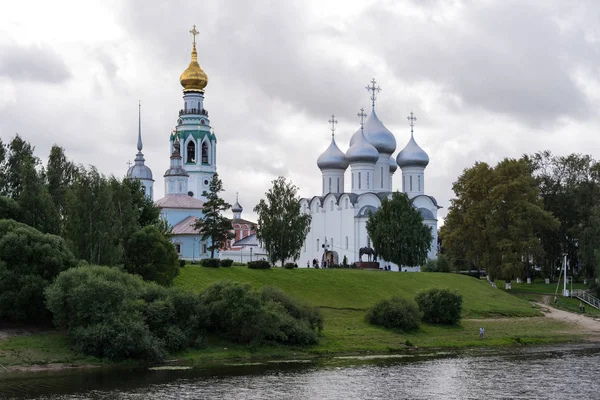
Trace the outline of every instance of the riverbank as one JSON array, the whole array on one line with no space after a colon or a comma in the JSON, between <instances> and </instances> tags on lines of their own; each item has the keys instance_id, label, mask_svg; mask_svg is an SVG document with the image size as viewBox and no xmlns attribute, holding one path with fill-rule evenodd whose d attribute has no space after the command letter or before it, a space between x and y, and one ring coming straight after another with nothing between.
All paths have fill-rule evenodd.
<instances>
[{"instance_id":1,"label":"riverbank","mask_svg":"<svg viewBox=\"0 0 600 400\"><path fill-rule=\"evenodd\" d=\"M325 321L325 327L318 345L307 347L272 346L251 347L233 344L216 337L209 337L205 347L172 355L171 360L188 365L199 365L271 359L307 359L345 355L387 354L425 352L441 348L450 349L556 343L582 341L591 336L570 321L544 316L538 305L491 287L486 281L454 274L416 273L398 273L378 271L297 269L250 270L242 267L212 269L188 265L183 269L175 284L198 293L212 283L225 279L247 282L256 288L267 285L279 287L294 297L321 308ZM370 325L364 321L365 311L379 300L396 295L412 298L420 290L431 287L450 288L460 292L464 299L463 321L457 326L451 327L423 324L417 332L401 333ZM11 336L0 340L0 363L7 369L33 370L45 366L55 368L70 367L123 365L80 355L72 351L64 332L46 331ZM484 340L479 338L479 327L484 327L486 332Z\"/></svg>"}]
</instances>

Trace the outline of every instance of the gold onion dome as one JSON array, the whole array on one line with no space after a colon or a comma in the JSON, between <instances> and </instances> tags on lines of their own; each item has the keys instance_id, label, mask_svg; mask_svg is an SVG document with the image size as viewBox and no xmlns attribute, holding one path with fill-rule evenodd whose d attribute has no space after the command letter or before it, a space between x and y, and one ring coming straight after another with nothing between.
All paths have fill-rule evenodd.
<instances>
[{"instance_id":1,"label":"gold onion dome","mask_svg":"<svg viewBox=\"0 0 600 400\"><path fill-rule=\"evenodd\" d=\"M207 86L208 80L206 73L202 69L199 64L197 60L197 53L195 43L194 43L192 51L192 59L187 69L181 74L180 79L180 83L183 87L185 91L203 91L206 86Z\"/></svg>"}]
</instances>

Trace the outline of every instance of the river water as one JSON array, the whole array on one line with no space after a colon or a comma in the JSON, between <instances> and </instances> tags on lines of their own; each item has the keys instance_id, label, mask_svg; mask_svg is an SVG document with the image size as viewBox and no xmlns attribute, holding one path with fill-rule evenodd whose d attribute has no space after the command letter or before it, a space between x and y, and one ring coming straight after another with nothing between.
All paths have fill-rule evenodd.
<instances>
[{"instance_id":1,"label":"river water","mask_svg":"<svg viewBox=\"0 0 600 400\"><path fill-rule=\"evenodd\" d=\"M217 368L197 368L181 371L155 371L146 369L116 370L95 370L18 374L0 374L0 399L51 399L55 400L94 399L138 399L143 400L166 399L478 399L600 399L600 345L570 345L546 347L525 347L495 350L475 349L456 353L444 352L423 356L404 356L340 357L318 362L308 361L229 365Z\"/></svg>"}]
</instances>

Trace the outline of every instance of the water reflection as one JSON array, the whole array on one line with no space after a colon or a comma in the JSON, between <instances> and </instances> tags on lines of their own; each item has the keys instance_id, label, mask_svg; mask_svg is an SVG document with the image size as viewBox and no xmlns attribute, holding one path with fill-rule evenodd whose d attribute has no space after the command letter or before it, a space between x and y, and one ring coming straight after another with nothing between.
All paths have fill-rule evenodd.
<instances>
[{"instance_id":1,"label":"water reflection","mask_svg":"<svg viewBox=\"0 0 600 400\"><path fill-rule=\"evenodd\" d=\"M572 398L587 399L598 398L600 382L596 377L596 366L600 365L600 347L582 346L522 348L499 351L474 350L468 353L443 355L439 358L426 357L412 358L403 357L355 359L339 358L322 363L289 363L231 366L215 369L197 369L185 371L83 371L64 373L26 375L15 378L0 378L0 398L69 400L76 399L266 399L473 399L563 399Z\"/></svg>"}]
</instances>

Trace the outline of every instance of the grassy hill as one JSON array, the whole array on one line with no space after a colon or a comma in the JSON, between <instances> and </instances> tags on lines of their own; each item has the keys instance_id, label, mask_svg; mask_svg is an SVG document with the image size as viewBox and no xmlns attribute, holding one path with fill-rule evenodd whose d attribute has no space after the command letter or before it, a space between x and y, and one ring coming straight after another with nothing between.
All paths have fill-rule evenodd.
<instances>
[{"instance_id":1,"label":"grassy hill","mask_svg":"<svg viewBox=\"0 0 600 400\"><path fill-rule=\"evenodd\" d=\"M189 265L182 269L175 282L177 286L198 292L215 282L223 280L246 282L255 287L270 286L278 287L294 297L316 306L337 309L364 310L370 307L378 301L396 295L412 299L418 291L430 288L448 288L456 290L463 296L463 317L468 318L475 318L505 316L540 316L539 311L533 308L528 302L494 288L486 281L456 274L430 273L406 273L344 269L331 270L327 269L299 269L289 270L278 268L267 270L252 270L245 267L219 268L209 268Z\"/></svg>"}]
</instances>

